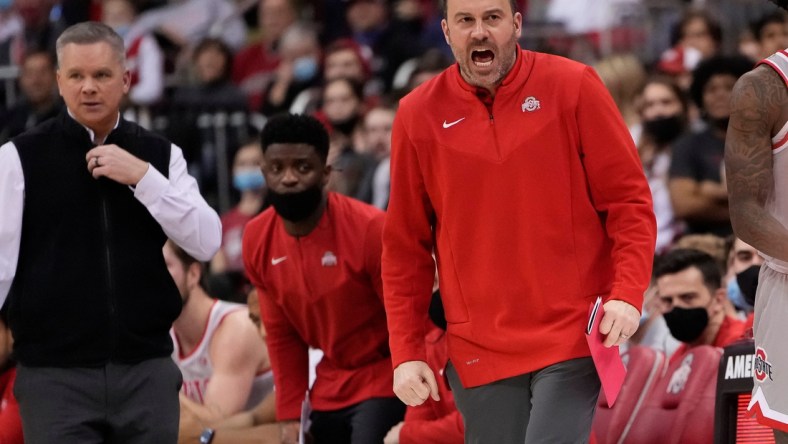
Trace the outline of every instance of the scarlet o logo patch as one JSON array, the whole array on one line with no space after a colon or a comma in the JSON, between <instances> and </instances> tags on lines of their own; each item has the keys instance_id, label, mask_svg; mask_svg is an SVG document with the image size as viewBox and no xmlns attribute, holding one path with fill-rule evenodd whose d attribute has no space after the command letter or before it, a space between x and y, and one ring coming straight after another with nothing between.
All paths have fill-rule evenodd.
<instances>
[{"instance_id":1,"label":"scarlet o logo patch","mask_svg":"<svg viewBox=\"0 0 788 444\"><path fill-rule=\"evenodd\" d=\"M522 112L532 112L540 109L540 101L533 96L530 96L526 98L521 106Z\"/></svg>"},{"instance_id":2,"label":"scarlet o logo patch","mask_svg":"<svg viewBox=\"0 0 788 444\"><path fill-rule=\"evenodd\" d=\"M767 375L770 380L773 380L772 375L772 370L771 365L768 361L766 351L760 347L758 347L755 354L755 358L753 362L753 372L757 381L761 382L765 381Z\"/></svg>"}]
</instances>

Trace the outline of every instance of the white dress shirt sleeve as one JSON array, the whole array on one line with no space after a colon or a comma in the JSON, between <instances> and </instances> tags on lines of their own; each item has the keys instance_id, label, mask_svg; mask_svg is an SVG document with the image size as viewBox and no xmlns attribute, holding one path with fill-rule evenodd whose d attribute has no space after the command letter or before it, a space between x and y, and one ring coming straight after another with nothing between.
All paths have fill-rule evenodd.
<instances>
[{"instance_id":1,"label":"white dress shirt sleeve","mask_svg":"<svg viewBox=\"0 0 788 444\"><path fill-rule=\"evenodd\" d=\"M209 206L200 193L196 180L188 174L185 160L181 149L173 144L171 151L169 170L169 180L151 165L146 173L134 189L134 195L149 211L169 238L195 258L202 261L209 261L219 248L221 241L221 223L218 214Z\"/></svg>"},{"instance_id":2,"label":"white dress shirt sleeve","mask_svg":"<svg viewBox=\"0 0 788 444\"><path fill-rule=\"evenodd\" d=\"M0 308L5 301L16 273L21 238L24 192L24 179L20 159L14 143L9 142L0 147Z\"/></svg>"}]
</instances>

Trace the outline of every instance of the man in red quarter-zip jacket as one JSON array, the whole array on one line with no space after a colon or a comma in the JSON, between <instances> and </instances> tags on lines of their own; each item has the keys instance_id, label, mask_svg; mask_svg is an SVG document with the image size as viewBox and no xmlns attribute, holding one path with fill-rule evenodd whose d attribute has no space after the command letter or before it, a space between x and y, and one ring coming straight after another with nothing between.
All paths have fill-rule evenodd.
<instances>
[{"instance_id":1,"label":"man in red quarter-zip jacket","mask_svg":"<svg viewBox=\"0 0 788 444\"><path fill-rule=\"evenodd\" d=\"M244 231L242 252L246 271L258 294L261 319L267 333L266 339L274 375L277 419L282 423L282 443L296 442L302 413L301 404L307 390L312 408L310 433L316 444L361 444L381 442L391 427L403 420L405 408L392 391L391 365L380 274L381 242L384 213L373 206L325 190L332 167L326 164L330 139L322 123L312 116L285 114L269 119L260 137L264 156L263 168L271 206L249 222ZM323 350L323 356L317 368L314 384L309 386L309 347Z\"/></svg>"},{"instance_id":2,"label":"man in red quarter-zip jacket","mask_svg":"<svg viewBox=\"0 0 788 444\"><path fill-rule=\"evenodd\" d=\"M597 296L603 296L605 313L600 328L607 346L618 345L637 330L642 297L650 277L655 240L655 223L649 190L633 142L613 102L595 72L587 66L558 57L521 50L517 45L523 18L507 0L447 0L443 2L443 32L458 62L402 100L392 134L391 197L384 229L383 278L396 395L408 405L420 405L429 395L438 398L434 375L425 362L423 325L430 299L434 265L431 254L435 249L448 326L449 380L466 428L466 442L584 442L588 437L600 383L583 333L590 305Z\"/></svg>"}]
</instances>

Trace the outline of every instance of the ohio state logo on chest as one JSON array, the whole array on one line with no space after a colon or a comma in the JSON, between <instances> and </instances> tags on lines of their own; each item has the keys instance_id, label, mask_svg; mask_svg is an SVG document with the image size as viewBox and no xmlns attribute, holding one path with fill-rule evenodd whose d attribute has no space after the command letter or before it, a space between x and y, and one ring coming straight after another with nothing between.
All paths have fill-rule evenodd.
<instances>
[{"instance_id":1,"label":"ohio state logo on chest","mask_svg":"<svg viewBox=\"0 0 788 444\"><path fill-rule=\"evenodd\" d=\"M540 109L541 107L540 101L534 96L528 96L524 101L521 106L522 112L532 112Z\"/></svg>"},{"instance_id":2,"label":"ohio state logo on chest","mask_svg":"<svg viewBox=\"0 0 788 444\"><path fill-rule=\"evenodd\" d=\"M768 375L769 380L773 380L772 373L772 368L771 364L767 361L767 355L764 349L760 347L758 347L755 354L755 358L753 362L753 372L757 380L763 382Z\"/></svg>"},{"instance_id":3,"label":"ohio state logo on chest","mask_svg":"<svg viewBox=\"0 0 788 444\"><path fill-rule=\"evenodd\" d=\"M321 259L321 265L324 267L332 267L337 266L337 258L332 251L326 251L323 255Z\"/></svg>"}]
</instances>

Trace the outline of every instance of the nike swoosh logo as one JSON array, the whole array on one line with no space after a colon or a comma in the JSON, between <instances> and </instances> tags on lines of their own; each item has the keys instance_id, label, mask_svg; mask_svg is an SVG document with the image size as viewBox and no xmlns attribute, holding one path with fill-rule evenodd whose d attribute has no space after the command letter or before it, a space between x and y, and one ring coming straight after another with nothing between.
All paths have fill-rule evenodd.
<instances>
[{"instance_id":1,"label":"nike swoosh logo","mask_svg":"<svg viewBox=\"0 0 788 444\"><path fill-rule=\"evenodd\" d=\"M276 258L272 258L271 260L271 264L273 265L277 265L287 259L287 256L283 256L283 257Z\"/></svg>"},{"instance_id":2,"label":"nike swoosh logo","mask_svg":"<svg viewBox=\"0 0 788 444\"><path fill-rule=\"evenodd\" d=\"M459 123L465 119L465 117L464 117L449 123L447 123L444 119L443 126L444 129L449 128Z\"/></svg>"}]
</instances>

